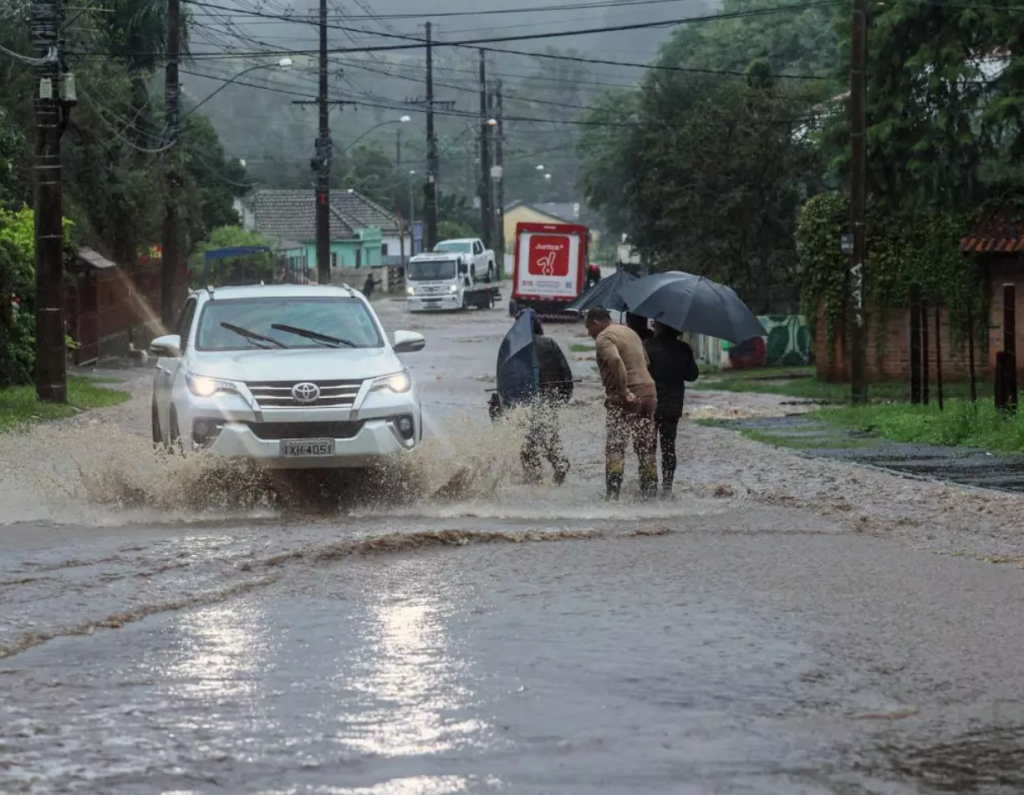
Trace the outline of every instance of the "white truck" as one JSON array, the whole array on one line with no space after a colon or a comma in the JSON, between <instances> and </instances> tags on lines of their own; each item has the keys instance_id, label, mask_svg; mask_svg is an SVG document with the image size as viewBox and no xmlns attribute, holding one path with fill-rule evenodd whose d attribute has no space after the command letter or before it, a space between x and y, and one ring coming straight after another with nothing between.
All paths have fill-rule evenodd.
<instances>
[{"instance_id":1,"label":"white truck","mask_svg":"<svg viewBox=\"0 0 1024 795\"><path fill-rule=\"evenodd\" d=\"M482 283L473 278L470 264L464 255L438 252L413 255L406 267L407 308L410 312L433 311L456 311L472 307L483 309L492 308L500 297L499 287L486 283Z\"/></svg>"},{"instance_id":2,"label":"white truck","mask_svg":"<svg viewBox=\"0 0 1024 795\"><path fill-rule=\"evenodd\" d=\"M470 275L474 282L494 282L498 277L498 271L495 264L495 255L493 250L486 249L481 239L464 238L466 239L452 239L440 241L434 248L435 253L447 253L460 255L468 262Z\"/></svg>"}]
</instances>

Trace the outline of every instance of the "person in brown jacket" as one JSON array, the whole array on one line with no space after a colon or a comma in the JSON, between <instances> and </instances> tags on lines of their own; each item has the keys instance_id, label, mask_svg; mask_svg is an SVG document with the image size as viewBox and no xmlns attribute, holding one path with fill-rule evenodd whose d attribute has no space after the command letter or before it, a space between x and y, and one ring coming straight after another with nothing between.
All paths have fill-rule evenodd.
<instances>
[{"instance_id":1,"label":"person in brown jacket","mask_svg":"<svg viewBox=\"0 0 1024 795\"><path fill-rule=\"evenodd\" d=\"M639 461L639 477L641 494L644 498L657 497L657 472L656 461L657 439L654 418L657 404L655 383L648 370L648 359L642 341L636 332L626 326L613 324L607 309L596 307L588 311L585 320L587 331L596 343L596 357L606 395L605 403L607 410L606 473L607 500L619 499L624 476L626 447L631 439Z\"/></svg>"}]
</instances>

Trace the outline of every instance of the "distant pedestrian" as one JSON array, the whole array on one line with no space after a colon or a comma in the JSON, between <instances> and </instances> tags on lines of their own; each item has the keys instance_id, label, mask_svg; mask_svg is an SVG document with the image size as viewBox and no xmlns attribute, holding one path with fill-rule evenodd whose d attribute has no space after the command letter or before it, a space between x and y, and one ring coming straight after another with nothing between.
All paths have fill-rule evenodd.
<instances>
[{"instance_id":1,"label":"distant pedestrian","mask_svg":"<svg viewBox=\"0 0 1024 795\"><path fill-rule=\"evenodd\" d=\"M374 278L372 272L368 274L368 275L364 283L363 292L365 297L369 300L374 292L375 286Z\"/></svg>"},{"instance_id":2,"label":"distant pedestrian","mask_svg":"<svg viewBox=\"0 0 1024 795\"><path fill-rule=\"evenodd\" d=\"M533 337L540 368L540 390L537 400L528 409L528 431L521 453L521 458L527 478L531 482L539 482L541 478L542 459L546 459L553 467L555 485L562 485L570 468L569 462L563 453L558 422L558 408L571 400L573 393L573 377L570 365L557 342L545 336L541 322L534 313L533 318Z\"/></svg>"},{"instance_id":3,"label":"distant pedestrian","mask_svg":"<svg viewBox=\"0 0 1024 795\"><path fill-rule=\"evenodd\" d=\"M648 319L628 312L627 311L625 321L627 326L637 333L641 340L645 342L653 337L653 333L650 329Z\"/></svg>"},{"instance_id":4,"label":"distant pedestrian","mask_svg":"<svg viewBox=\"0 0 1024 795\"><path fill-rule=\"evenodd\" d=\"M655 320L653 335L644 345L649 361L649 370L655 382L657 391L657 405L655 416L658 440L661 450L662 495L665 499L671 496L677 464L676 443L679 422L683 413L686 383L697 380L699 371L691 346L679 339L679 332Z\"/></svg>"},{"instance_id":5,"label":"distant pedestrian","mask_svg":"<svg viewBox=\"0 0 1024 795\"><path fill-rule=\"evenodd\" d=\"M624 477L626 447L631 440L638 458L641 495L646 498L657 496L657 477L656 456L657 442L654 418L657 404L655 383L648 370L647 354L637 333L624 325L614 325L607 309L596 307L588 311L585 320L587 331L596 343L596 357L606 395L607 422L606 459L606 498L613 501L619 498Z\"/></svg>"},{"instance_id":6,"label":"distant pedestrian","mask_svg":"<svg viewBox=\"0 0 1024 795\"><path fill-rule=\"evenodd\" d=\"M602 276L600 266L595 263L588 265L586 287L588 289L597 285L601 280Z\"/></svg>"}]
</instances>

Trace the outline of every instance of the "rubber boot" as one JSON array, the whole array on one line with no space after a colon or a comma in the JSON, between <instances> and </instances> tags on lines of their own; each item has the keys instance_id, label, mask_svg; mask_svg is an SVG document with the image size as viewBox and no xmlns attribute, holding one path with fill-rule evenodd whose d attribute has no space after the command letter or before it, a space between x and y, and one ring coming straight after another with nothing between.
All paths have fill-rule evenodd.
<instances>
[{"instance_id":1,"label":"rubber boot","mask_svg":"<svg viewBox=\"0 0 1024 795\"><path fill-rule=\"evenodd\" d=\"M618 501L620 497L621 489L623 478L622 474L608 474L606 477L606 501Z\"/></svg>"},{"instance_id":2,"label":"rubber boot","mask_svg":"<svg viewBox=\"0 0 1024 795\"><path fill-rule=\"evenodd\" d=\"M641 466L639 476L640 494L643 499L651 499L656 498L658 494L657 481L657 473L648 467Z\"/></svg>"}]
</instances>

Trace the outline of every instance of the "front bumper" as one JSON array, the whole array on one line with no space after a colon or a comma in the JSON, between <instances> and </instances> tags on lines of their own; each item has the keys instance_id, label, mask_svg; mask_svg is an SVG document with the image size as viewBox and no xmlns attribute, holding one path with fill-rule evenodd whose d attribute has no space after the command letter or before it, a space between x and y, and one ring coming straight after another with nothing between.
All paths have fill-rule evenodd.
<instances>
[{"instance_id":1,"label":"front bumper","mask_svg":"<svg viewBox=\"0 0 1024 795\"><path fill-rule=\"evenodd\" d=\"M410 312L433 311L448 311L460 309L462 305L460 296L457 294L432 294L434 295L413 296L407 297L407 308Z\"/></svg>"},{"instance_id":2,"label":"front bumper","mask_svg":"<svg viewBox=\"0 0 1024 795\"><path fill-rule=\"evenodd\" d=\"M207 448L211 454L227 457L248 459L272 468L295 469L364 468L387 458L409 452L415 448L419 435L419 417L413 416L415 428L412 438L404 439L398 427L398 418L380 418L353 423L359 427L351 437L321 436L315 431L311 434L300 426L306 423L288 423L295 431L290 434L287 429L275 431L272 435L282 438L262 438L261 423L226 422L211 445ZM330 438L334 444L334 454L322 456L285 456L283 440L319 440ZM310 423L316 427L328 423Z\"/></svg>"},{"instance_id":3,"label":"front bumper","mask_svg":"<svg viewBox=\"0 0 1024 795\"><path fill-rule=\"evenodd\" d=\"M248 398L235 394L206 398L191 397L184 405L178 404L180 430L189 452L248 459L271 468L300 469L364 468L376 462L412 451L422 438L422 414L416 393L393 394L385 392L371 392L364 386L352 408L296 408L254 409ZM333 453L326 455L285 455L285 441L313 442L330 439L333 444Z\"/></svg>"}]
</instances>

